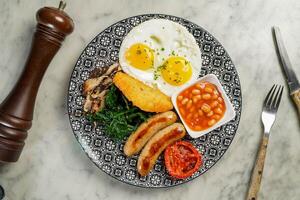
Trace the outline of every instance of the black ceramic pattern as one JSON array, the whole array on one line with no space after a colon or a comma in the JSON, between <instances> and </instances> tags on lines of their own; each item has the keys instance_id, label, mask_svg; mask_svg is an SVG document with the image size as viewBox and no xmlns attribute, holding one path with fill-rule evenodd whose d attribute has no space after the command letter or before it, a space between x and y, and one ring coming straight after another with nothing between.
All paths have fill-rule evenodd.
<instances>
[{"instance_id":1,"label":"black ceramic pattern","mask_svg":"<svg viewBox=\"0 0 300 200\"><path fill-rule=\"evenodd\" d=\"M0 184L0 200L4 198L5 197L5 193L3 188Z\"/></svg>"},{"instance_id":2,"label":"black ceramic pattern","mask_svg":"<svg viewBox=\"0 0 300 200\"><path fill-rule=\"evenodd\" d=\"M175 186L189 181L201 175L211 168L223 155L226 151L234 138L238 126L241 113L241 88L238 75L234 65L231 59L221 44L209 33L198 25L184 19L173 16L156 14L147 14L128 18L118 22L107 28L91 41L82 53L77 62L72 73L68 93L68 110L71 126L76 138L90 159L104 172L120 181L137 186L154 188ZM82 107L84 100L82 93L82 84L88 78L90 73L94 68L99 67L108 66L118 61L118 52L123 39L130 30L135 26L143 22L154 18L162 18L171 20L179 23L186 27L190 33L194 36L202 53L203 66L199 75L199 77L212 73L218 77L226 92L235 108L236 116L233 120L219 128L197 139L192 139L187 136L185 140L191 141L203 155L203 166L190 178L183 180L177 180L170 177L166 171L163 160L161 156L151 172L148 176L144 177L139 176L136 169L138 156L126 157L123 153L124 142L116 143L106 136L101 125L95 125L89 122L84 115Z\"/></svg>"}]
</instances>

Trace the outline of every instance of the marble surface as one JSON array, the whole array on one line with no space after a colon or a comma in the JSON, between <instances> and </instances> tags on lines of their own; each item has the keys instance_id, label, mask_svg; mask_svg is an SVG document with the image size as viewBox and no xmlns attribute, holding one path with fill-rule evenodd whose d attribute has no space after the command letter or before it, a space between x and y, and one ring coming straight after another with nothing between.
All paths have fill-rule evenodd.
<instances>
[{"instance_id":1,"label":"marble surface","mask_svg":"<svg viewBox=\"0 0 300 200\"><path fill-rule=\"evenodd\" d=\"M41 85L37 99L33 126L20 160L14 164L0 166L0 183L6 190L6 199L18 200L63 199L121 199L125 200L178 199L235 200L244 199L253 163L262 132L260 118L261 106L264 96L273 83L285 84L275 53L270 29L272 25L280 26L294 68L300 78L300 37L300 2L296 0L283 1L277 0L226 0L222 1L212 0L201 1L191 0L180 1L166 0L113 0L109 1L99 0L74 0L68 2L66 10L73 18L76 26L75 32L68 38L50 66ZM210 170L202 176L191 182L174 188L153 190L137 188L123 184L107 176L91 163L76 141L70 129L66 108L66 98L69 76L76 61L82 50L95 35L109 25L126 17L144 13L162 13L180 16L199 24L215 36L224 46L235 63L240 76L243 95L243 108L241 122L234 141L222 159ZM272 130L259 199L268 200L295 200L300 198L300 138L299 119L285 89L277 120ZM35 11L45 5L56 6L56 2L48 0L36 0L26 1L14 0L4 1L0 2L0 92L0 102L7 94L20 74L28 52L31 38L35 24Z\"/></svg>"}]
</instances>

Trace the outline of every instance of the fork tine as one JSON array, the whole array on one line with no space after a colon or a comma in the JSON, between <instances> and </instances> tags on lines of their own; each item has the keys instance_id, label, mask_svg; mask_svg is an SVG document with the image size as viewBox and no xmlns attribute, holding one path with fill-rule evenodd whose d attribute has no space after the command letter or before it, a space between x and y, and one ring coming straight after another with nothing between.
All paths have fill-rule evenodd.
<instances>
[{"instance_id":1,"label":"fork tine","mask_svg":"<svg viewBox=\"0 0 300 200\"><path fill-rule=\"evenodd\" d=\"M278 85L275 85L275 87L271 94L269 99L267 103L267 104L271 109L272 105L273 100L274 102L274 97L277 90Z\"/></svg>"},{"instance_id":2,"label":"fork tine","mask_svg":"<svg viewBox=\"0 0 300 200\"><path fill-rule=\"evenodd\" d=\"M266 106L269 98L273 89L274 89L275 85L274 84L268 93L264 101L264 106Z\"/></svg>"},{"instance_id":3,"label":"fork tine","mask_svg":"<svg viewBox=\"0 0 300 200\"><path fill-rule=\"evenodd\" d=\"M281 85L279 85L278 89L277 87L274 93L274 96L272 96L271 105L270 104L271 108L276 108L276 102L277 104L279 94L281 90Z\"/></svg>"},{"instance_id":4,"label":"fork tine","mask_svg":"<svg viewBox=\"0 0 300 200\"><path fill-rule=\"evenodd\" d=\"M277 110L280 104L282 95L284 88L284 86L281 86L279 96L275 105L275 107Z\"/></svg>"},{"instance_id":5,"label":"fork tine","mask_svg":"<svg viewBox=\"0 0 300 200\"><path fill-rule=\"evenodd\" d=\"M274 84L273 86L266 97L264 104L266 107L271 105L273 96L275 91L277 87L278 86Z\"/></svg>"}]
</instances>

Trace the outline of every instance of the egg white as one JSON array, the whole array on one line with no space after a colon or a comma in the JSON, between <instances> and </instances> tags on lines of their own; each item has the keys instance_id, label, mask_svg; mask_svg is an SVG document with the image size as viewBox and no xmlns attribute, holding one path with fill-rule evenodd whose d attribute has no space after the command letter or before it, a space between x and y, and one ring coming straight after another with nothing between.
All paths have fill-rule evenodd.
<instances>
[{"instance_id":1,"label":"egg white","mask_svg":"<svg viewBox=\"0 0 300 200\"><path fill-rule=\"evenodd\" d=\"M140 24L132 29L124 39L121 45L119 53L119 59L120 65L123 71L150 86L154 86L161 90L164 93L169 96L191 82L197 79L202 65L200 49L195 39L184 26L172 21L164 19L151 19ZM171 56L180 56L185 58L192 65L192 76L184 85L176 86L171 85L164 80L157 69ZM154 65L152 69L146 70L141 70L132 66L126 61L125 54L126 50L136 43L140 43L145 44L151 48L154 52ZM156 79L154 74L158 75Z\"/></svg>"}]
</instances>

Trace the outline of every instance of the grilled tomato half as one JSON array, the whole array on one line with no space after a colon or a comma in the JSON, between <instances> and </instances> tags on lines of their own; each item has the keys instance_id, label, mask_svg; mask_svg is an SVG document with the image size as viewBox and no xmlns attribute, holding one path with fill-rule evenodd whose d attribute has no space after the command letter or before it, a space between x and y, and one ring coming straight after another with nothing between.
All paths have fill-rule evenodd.
<instances>
[{"instance_id":1,"label":"grilled tomato half","mask_svg":"<svg viewBox=\"0 0 300 200\"><path fill-rule=\"evenodd\" d=\"M173 177L179 179L184 179L189 177L195 173L199 168L202 164L202 156L198 151L190 142L184 141L179 141L167 147L164 153L164 158L166 167L169 174Z\"/></svg>"}]
</instances>

